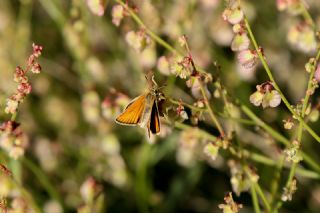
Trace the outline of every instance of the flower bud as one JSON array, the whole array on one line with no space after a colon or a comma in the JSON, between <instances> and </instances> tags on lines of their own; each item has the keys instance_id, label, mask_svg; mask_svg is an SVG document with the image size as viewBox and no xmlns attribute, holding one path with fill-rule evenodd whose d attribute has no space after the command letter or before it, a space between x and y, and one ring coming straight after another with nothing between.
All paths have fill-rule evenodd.
<instances>
[{"instance_id":1,"label":"flower bud","mask_svg":"<svg viewBox=\"0 0 320 213\"><path fill-rule=\"evenodd\" d=\"M245 50L249 48L250 41L246 33L239 33L235 35L232 41L231 46L232 51L240 51Z\"/></svg>"}]
</instances>

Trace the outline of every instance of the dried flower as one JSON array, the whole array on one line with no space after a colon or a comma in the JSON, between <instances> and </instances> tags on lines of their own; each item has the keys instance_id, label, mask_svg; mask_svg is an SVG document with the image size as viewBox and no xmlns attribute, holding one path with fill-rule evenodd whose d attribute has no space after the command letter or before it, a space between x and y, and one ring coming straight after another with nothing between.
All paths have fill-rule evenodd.
<instances>
[{"instance_id":1,"label":"dried flower","mask_svg":"<svg viewBox=\"0 0 320 213\"><path fill-rule=\"evenodd\" d=\"M247 35L246 33L236 33L232 41L231 46L232 51L240 51L248 49L250 44L250 40Z\"/></svg>"},{"instance_id":2,"label":"dried flower","mask_svg":"<svg viewBox=\"0 0 320 213\"><path fill-rule=\"evenodd\" d=\"M224 202L226 203L222 204L219 204L218 208L223 209L223 213L235 213L239 212L239 210L244 206L241 204L236 203L233 199L232 194L230 191L224 198Z\"/></svg>"},{"instance_id":3,"label":"dried flower","mask_svg":"<svg viewBox=\"0 0 320 213\"><path fill-rule=\"evenodd\" d=\"M114 7L113 5L112 12L112 23L117 26L119 26L121 22L121 21L124 17L124 9L122 5L115 5Z\"/></svg>"},{"instance_id":4,"label":"dried flower","mask_svg":"<svg viewBox=\"0 0 320 213\"><path fill-rule=\"evenodd\" d=\"M283 192L281 197L282 201L286 202L287 201L291 201L292 199L293 194L296 192L297 188L297 183L296 179L293 179L289 184L289 185L283 188Z\"/></svg>"}]
</instances>

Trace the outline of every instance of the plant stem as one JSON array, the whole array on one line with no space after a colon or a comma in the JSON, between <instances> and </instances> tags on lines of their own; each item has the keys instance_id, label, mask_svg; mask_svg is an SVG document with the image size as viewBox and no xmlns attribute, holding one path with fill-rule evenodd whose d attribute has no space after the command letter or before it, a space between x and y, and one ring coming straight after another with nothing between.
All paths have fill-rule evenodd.
<instances>
[{"instance_id":1,"label":"plant stem","mask_svg":"<svg viewBox=\"0 0 320 213\"><path fill-rule=\"evenodd\" d=\"M211 106L210 105L207 95L202 83L199 78L200 89L205 102L206 107L207 107L209 114L212 120L219 131L221 137L224 137L225 135L225 133L220 123L216 117Z\"/></svg>"},{"instance_id":2,"label":"plant stem","mask_svg":"<svg viewBox=\"0 0 320 213\"><path fill-rule=\"evenodd\" d=\"M271 207L267 200L267 199L264 194L259 184L257 183L253 183L253 186L262 200L267 211L268 212L272 211L271 210Z\"/></svg>"},{"instance_id":3,"label":"plant stem","mask_svg":"<svg viewBox=\"0 0 320 213\"><path fill-rule=\"evenodd\" d=\"M255 213L259 213L261 212L260 209L257 196L256 191L254 186L251 186L252 204L253 203Z\"/></svg>"},{"instance_id":4,"label":"plant stem","mask_svg":"<svg viewBox=\"0 0 320 213\"><path fill-rule=\"evenodd\" d=\"M120 0L114 0L123 6L129 13L130 15L139 26L144 29L147 34L154 40L161 45L171 52L173 53L177 53L181 55L183 55L183 53L178 51L173 47L161 38L147 27L140 18L141 17L138 17L132 9L128 7L129 6L122 1Z\"/></svg>"},{"instance_id":5,"label":"plant stem","mask_svg":"<svg viewBox=\"0 0 320 213\"><path fill-rule=\"evenodd\" d=\"M273 138L277 140L283 144L287 146L291 144L291 142L286 138L282 135L276 131L264 122L253 113L248 107L243 104L240 104L240 107L245 114L251 119L256 122L256 124L262 128L266 131L271 135L273 136ZM302 156L306 163L312 168L320 174L320 165L316 162L310 157L305 153L302 150L301 152Z\"/></svg>"},{"instance_id":6,"label":"plant stem","mask_svg":"<svg viewBox=\"0 0 320 213\"><path fill-rule=\"evenodd\" d=\"M306 6L303 0L300 0L300 6L302 11L302 15L307 23L310 24L310 25L315 31L316 27L316 26L313 20L313 19L310 14L306 7Z\"/></svg>"},{"instance_id":7,"label":"plant stem","mask_svg":"<svg viewBox=\"0 0 320 213\"><path fill-rule=\"evenodd\" d=\"M278 92L281 97L282 100L288 109L295 118L299 120L299 122L301 122L305 128L316 140L316 141L320 143L320 137L311 129L309 125L307 125L303 119L296 113L289 102L280 89L280 88L277 84L267 63L259 47L253 34L250 26L248 21L246 17L244 17L244 22L250 38L252 42L260 60L269 78L273 85L273 86Z\"/></svg>"}]
</instances>

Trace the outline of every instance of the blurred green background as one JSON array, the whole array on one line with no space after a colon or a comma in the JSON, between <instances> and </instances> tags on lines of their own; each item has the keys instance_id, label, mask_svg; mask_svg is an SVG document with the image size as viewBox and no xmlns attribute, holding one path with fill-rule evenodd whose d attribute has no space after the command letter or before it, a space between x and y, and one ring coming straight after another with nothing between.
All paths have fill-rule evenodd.
<instances>
[{"instance_id":1,"label":"blurred green background","mask_svg":"<svg viewBox=\"0 0 320 213\"><path fill-rule=\"evenodd\" d=\"M0 0L0 108L5 109L6 99L15 91L16 83L12 80L15 66L25 64L33 42L42 45L44 49L39 61L43 70L40 75L29 75L33 90L20 107L17 119L30 141L22 160L14 161L1 152L1 163L8 166L19 180L21 186L29 192L37 205L46 212L73 212L87 204L86 199L90 196L92 183L96 195L94 203L97 212L220 212L218 206L227 192L232 191L228 161L233 157L223 153L214 161L209 160L203 153L201 146L184 146L194 139L186 135L189 130L184 131L162 124L162 133L150 146L144 129L117 125L113 120L121 108L108 103L116 101L122 107L131 99L142 93L146 86L145 71L152 69L159 85L167 85L163 92L168 97L191 103L195 101L183 79L165 75L157 71L157 61L160 56L170 56L169 52L153 42L143 52L138 52L129 46L125 38L126 32L140 28L127 16L118 28L112 22L111 11L116 1L108 1L103 17L94 15L84 0ZM212 61L217 61L221 66L220 78L230 93L248 105L261 118L289 139L296 130L284 131L282 121L290 116L284 105L274 109L263 110L250 104L249 97L255 90L256 85L267 81L267 76L260 65L253 71L243 71L237 63L236 56L229 48L233 35L231 28L221 17L226 2L220 0L136 0L129 3L138 7L138 14L147 26L169 43L182 50L177 40L183 34L187 35L191 51L197 65L204 68L214 76L218 75ZM277 10L275 0L267 1L243 1L244 7L258 41L263 47L268 62L281 88L292 104L297 103L304 95L308 77L303 67L313 53L299 52L287 43L287 32L291 25L300 18ZM291 202L285 203L280 212L320 212L320 186L319 179L298 178L298 189ZM263 131L255 126L238 126L236 136L250 150L256 150L276 160L282 146L277 144ZM275 167L254 163L260 177L259 182L263 189L270 190L270 179L274 174ZM304 134L303 150L320 163L319 151L320 147L308 134ZM242 212L253 212L250 193L244 192L239 196L234 195L235 200L244 205ZM307 0L312 16L320 28L320 2L316 0ZM20 194L15 186L7 186L3 180L0 187L9 187L8 205ZM217 137L218 131L209 123L201 121L198 126ZM281 172L280 191L289 171L285 169ZM217 111L223 112L223 107L213 98L212 103ZM11 117L0 110L0 118L3 122ZM314 104L318 103L319 91L311 98ZM310 125L319 133L320 124L316 122ZM210 93L214 94L214 87L209 86ZM229 121L219 118L227 126ZM119 92L124 95L119 99Z\"/></svg>"}]
</instances>

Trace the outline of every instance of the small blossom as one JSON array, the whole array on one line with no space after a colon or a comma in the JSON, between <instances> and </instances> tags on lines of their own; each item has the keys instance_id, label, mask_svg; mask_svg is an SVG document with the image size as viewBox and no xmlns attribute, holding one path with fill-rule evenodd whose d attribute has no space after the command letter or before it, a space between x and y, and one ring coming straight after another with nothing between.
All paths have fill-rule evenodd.
<instances>
[{"instance_id":1,"label":"small blossom","mask_svg":"<svg viewBox=\"0 0 320 213\"><path fill-rule=\"evenodd\" d=\"M39 45L37 45L33 43L32 45L33 49L33 54L37 59L42 53L43 47Z\"/></svg>"},{"instance_id":2,"label":"small blossom","mask_svg":"<svg viewBox=\"0 0 320 213\"><path fill-rule=\"evenodd\" d=\"M105 11L106 3L107 5L107 0L87 0L87 4L92 13L98 16L103 16Z\"/></svg>"},{"instance_id":3,"label":"small blossom","mask_svg":"<svg viewBox=\"0 0 320 213\"><path fill-rule=\"evenodd\" d=\"M167 76L171 74L170 69L169 62L167 58L168 57L162 56L158 59L157 64L157 68L162 74L167 75Z\"/></svg>"},{"instance_id":4,"label":"small blossom","mask_svg":"<svg viewBox=\"0 0 320 213\"><path fill-rule=\"evenodd\" d=\"M237 24L243 20L244 14L242 10L240 10L242 9L238 7L233 9L231 8L226 8L223 12L222 16L224 20L229 22L231 24Z\"/></svg>"},{"instance_id":5,"label":"small blossom","mask_svg":"<svg viewBox=\"0 0 320 213\"><path fill-rule=\"evenodd\" d=\"M291 147L288 148L284 150L284 152L286 156L286 160L289 162L299 163L302 159L302 157L300 153L299 154L300 142L296 140L295 139L292 143Z\"/></svg>"},{"instance_id":6,"label":"small blossom","mask_svg":"<svg viewBox=\"0 0 320 213\"><path fill-rule=\"evenodd\" d=\"M39 74L41 70L42 69L40 64L38 63L34 63L34 64L31 68L31 72L35 74Z\"/></svg>"},{"instance_id":7,"label":"small blossom","mask_svg":"<svg viewBox=\"0 0 320 213\"><path fill-rule=\"evenodd\" d=\"M95 193L97 185L96 181L92 177L88 177L82 185L80 189L80 193L82 197L86 203L92 203L92 202L94 198Z\"/></svg>"},{"instance_id":8,"label":"small blossom","mask_svg":"<svg viewBox=\"0 0 320 213\"><path fill-rule=\"evenodd\" d=\"M31 84L27 83L22 83L18 85L17 90L18 92L24 95L26 95L30 93L31 93L32 88Z\"/></svg>"},{"instance_id":9,"label":"small blossom","mask_svg":"<svg viewBox=\"0 0 320 213\"><path fill-rule=\"evenodd\" d=\"M296 192L297 188L297 183L296 179L293 179L290 184L286 187L283 188L283 192L281 198L281 200L285 202L287 201L291 201L292 199L293 194Z\"/></svg>"},{"instance_id":10,"label":"small blossom","mask_svg":"<svg viewBox=\"0 0 320 213\"><path fill-rule=\"evenodd\" d=\"M6 103L5 112L5 113L10 114L8 113L13 114L17 112L17 107L18 109L19 102L14 99L10 98L8 98Z\"/></svg>"},{"instance_id":11,"label":"small blossom","mask_svg":"<svg viewBox=\"0 0 320 213\"><path fill-rule=\"evenodd\" d=\"M310 58L309 60L305 65L305 70L309 73L313 70L315 69L315 58Z\"/></svg>"},{"instance_id":12,"label":"small blossom","mask_svg":"<svg viewBox=\"0 0 320 213\"><path fill-rule=\"evenodd\" d=\"M239 62L244 68L249 69L250 69L256 65L258 56L255 50L251 50L247 49L248 50L243 50L238 53L238 58Z\"/></svg>"},{"instance_id":13,"label":"small blossom","mask_svg":"<svg viewBox=\"0 0 320 213\"><path fill-rule=\"evenodd\" d=\"M125 38L128 44L136 50L136 51L140 52L145 49L145 47L151 43L150 37L142 30L135 32L134 31L130 31L127 33Z\"/></svg>"},{"instance_id":14,"label":"small blossom","mask_svg":"<svg viewBox=\"0 0 320 213\"><path fill-rule=\"evenodd\" d=\"M232 187L233 191L239 196L241 192L248 191L252 184L252 180L255 179L257 182L258 176L251 171L250 171L252 175L249 176L244 167L239 163L233 160L231 160L228 162L228 166L230 167L231 172L231 176L232 176L230 180ZM254 177L256 178L251 178Z\"/></svg>"},{"instance_id":15,"label":"small blossom","mask_svg":"<svg viewBox=\"0 0 320 213\"><path fill-rule=\"evenodd\" d=\"M244 206L241 204L236 203L233 199L232 194L230 191L224 198L224 202L226 203L222 204L218 204L220 205L218 207L223 210L223 213L236 213L240 211L240 209Z\"/></svg>"},{"instance_id":16,"label":"small blossom","mask_svg":"<svg viewBox=\"0 0 320 213\"><path fill-rule=\"evenodd\" d=\"M188 115L184 109L184 105L183 107L182 103L180 103L176 110L177 115L183 119L183 120L187 120L188 119Z\"/></svg>"},{"instance_id":17,"label":"small blossom","mask_svg":"<svg viewBox=\"0 0 320 213\"><path fill-rule=\"evenodd\" d=\"M262 105L263 108L270 107L277 107L281 102L281 97L279 93L273 87L272 83L268 82L266 82L260 85L257 85L257 91L253 93L250 97L250 102L256 106L258 106Z\"/></svg>"},{"instance_id":18,"label":"small blossom","mask_svg":"<svg viewBox=\"0 0 320 213\"><path fill-rule=\"evenodd\" d=\"M209 142L211 143L209 143L205 146L203 151L204 151L205 154L213 160L216 160L217 156L218 156L219 146L215 145L216 144Z\"/></svg>"},{"instance_id":19,"label":"small blossom","mask_svg":"<svg viewBox=\"0 0 320 213\"><path fill-rule=\"evenodd\" d=\"M16 146L12 148L9 152L9 156L14 159L16 160L20 158L20 157L24 155L24 150L23 148L19 146Z\"/></svg>"},{"instance_id":20,"label":"small blossom","mask_svg":"<svg viewBox=\"0 0 320 213\"><path fill-rule=\"evenodd\" d=\"M245 50L249 48L250 40L247 35L246 33L239 33L235 35L232 41L231 46L232 51L240 51Z\"/></svg>"},{"instance_id":21,"label":"small blossom","mask_svg":"<svg viewBox=\"0 0 320 213\"><path fill-rule=\"evenodd\" d=\"M115 5L114 7L113 5L112 12L112 23L117 26L119 26L121 22L124 17L124 10L123 6L119 5Z\"/></svg>"},{"instance_id":22,"label":"small blossom","mask_svg":"<svg viewBox=\"0 0 320 213\"><path fill-rule=\"evenodd\" d=\"M238 24L233 25L232 29L234 33L244 33L245 31L245 29L242 23L238 23Z\"/></svg>"},{"instance_id":23,"label":"small blossom","mask_svg":"<svg viewBox=\"0 0 320 213\"><path fill-rule=\"evenodd\" d=\"M279 106L281 102L281 97L277 90L273 90L269 92L269 91L266 92L263 99L262 106L264 108L269 107L269 106L273 108Z\"/></svg>"},{"instance_id":24,"label":"small blossom","mask_svg":"<svg viewBox=\"0 0 320 213\"><path fill-rule=\"evenodd\" d=\"M300 51L307 53L311 53L315 51L317 46L316 37L316 36L312 28L308 24L304 23L300 23L292 26L289 31L287 35L287 39L290 44L295 48Z\"/></svg>"},{"instance_id":25,"label":"small blossom","mask_svg":"<svg viewBox=\"0 0 320 213\"><path fill-rule=\"evenodd\" d=\"M190 61L189 61L182 57L177 55L172 61L170 64L170 72L178 76L182 79L185 79L190 76L192 72L191 73L190 66Z\"/></svg>"},{"instance_id":26,"label":"small blossom","mask_svg":"<svg viewBox=\"0 0 320 213\"><path fill-rule=\"evenodd\" d=\"M251 96L250 94L250 102L256 106L260 106L263 100L264 95L265 94L259 91L254 92Z\"/></svg>"},{"instance_id":27,"label":"small blossom","mask_svg":"<svg viewBox=\"0 0 320 213\"><path fill-rule=\"evenodd\" d=\"M281 11L285 10L286 8L287 10L288 4L288 0L276 0L277 9Z\"/></svg>"},{"instance_id":28,"label":"small blossom","mask_svg":"<svg viewBox=\"0 0 320 213\"><path fill-rule=\"evenodd\" d=\"M294 121L293 123L292 119L287 119L289 120L283 120L284 124L284 128L289 130L292 129L293 125L294 127Z\"/></svg>"}]
</instances>

